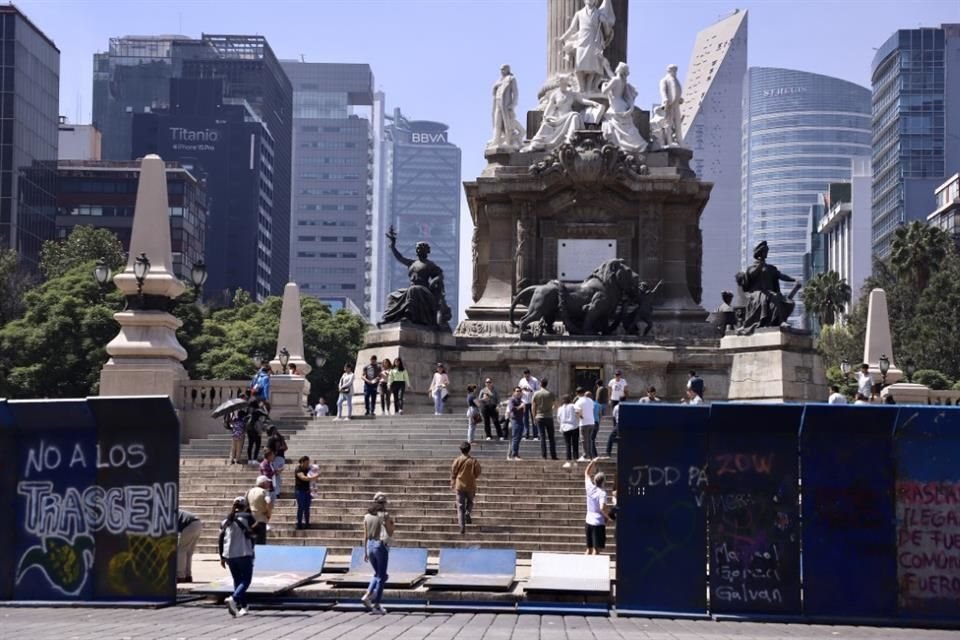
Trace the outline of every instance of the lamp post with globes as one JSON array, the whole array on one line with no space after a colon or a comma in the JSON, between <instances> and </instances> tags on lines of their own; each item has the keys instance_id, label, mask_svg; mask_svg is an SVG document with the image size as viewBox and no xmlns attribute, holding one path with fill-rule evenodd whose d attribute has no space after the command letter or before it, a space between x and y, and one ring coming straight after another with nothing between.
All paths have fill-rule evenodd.
<instances>
[{"instance_id":1,"label":"lamp post with globes","mask_svg":"<svg viewBox=\"0 0 960 640\"><path fill-rule=\"evenodd\" d=\"M283 346L278 353L278 358L281 368L281 373L287 373L287 369L290 359L290 354L286 346Z\"/></svg>"},{"instance_id":2,"label":"lamp post with globes","mask_svg":"<svg viewBox=\"0 0 960 640\"><path fill-rule=\"evenodd\" d=\"M99 258L96 264L93 273L95 280L101 288L105 288L112 278L112 271L103 258Z\"/></svg>"},{"instance_id":3,"label":"lamp post with globes","mask_svg":"<svg viewBox=\"0 0 960 640\"><path fill-rule=\"evenodd\" d=\"M135 260L133 267L134 275L138 288L137 294L141 301L143 297L143 286L151 267L151 264L149 259L145 253L140 253Z\"/></svg>"},{"instance_id":4,"label":"lamp post with globes","mask_svg":"<svg viewBox=\"0 0 960 640\"><path fill-rule=\"evenodd\" d=\"M844 376L848 376L851 371L851 366L848 360L845 359L840 362L840 370Z\"/></svg>"},{"instance_id":5,"label":"lamp post with globes","mask_svg":"<svg viewBox=\"0 0 960 640\"><path fill-rule=\"evenodd\" d=\"M194 289L195 298L199 300L204 285L207 280L209 274L205 262L201 259L192 266L190 274L191 279Z\"/></svg>"},{"instance_id":6,"label":"lamp post with globes","mask_svg":"<svg viewBox=\"0 0 960 640\"><path fill-rule=\"evenodd\" d=\"M323 355L319 355L315 357L315 363L317 367L318 368L322 368L326 363L326 359Z\"/></svg>"}]
</instances>

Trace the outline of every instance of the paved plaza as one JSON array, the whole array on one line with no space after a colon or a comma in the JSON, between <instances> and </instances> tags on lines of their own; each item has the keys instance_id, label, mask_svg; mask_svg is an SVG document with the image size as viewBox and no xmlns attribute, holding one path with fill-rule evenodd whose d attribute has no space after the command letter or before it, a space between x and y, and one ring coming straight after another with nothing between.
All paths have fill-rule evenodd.
<instances>
[{"instance_id":1,"label":"paved plaza","mask_svg":"<svg viewBox=\"0 0 960 640\"><path fill-rule=\"evenodd\" d=\"M0 608L0 638L21 638L33 640L168 640L269 638L273 640L359 640L370 638L381 640L588 640L592 638L626 640L657 639L667 640L736 639L905 638L921 640L937 638L960 638L960 631L906 629L795 624L665 620L630 618L496 614L391 613L381 616L358 612L272 610L253 610L249 617L231 619L223 607L196 604L158 610L69 608Z\"/></svg>"}]
</instances>

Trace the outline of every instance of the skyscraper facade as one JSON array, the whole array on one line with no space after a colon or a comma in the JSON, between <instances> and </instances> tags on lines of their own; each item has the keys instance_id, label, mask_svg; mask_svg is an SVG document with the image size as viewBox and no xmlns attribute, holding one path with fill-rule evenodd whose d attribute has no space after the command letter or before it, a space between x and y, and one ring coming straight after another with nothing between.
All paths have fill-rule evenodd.
<instances>
[{"instance_id":1,"label":"skyscraper facade","mask_svg":"<svg viewBox=\"0 0 960 640\"><path fill-rule=\"evenodd\" d=\"M897 31L877 50L872 63L873 114L872 131L874 177L872 191L873 204L872 241L874 255L882 259L889 255L891 239L896 227L912 220L923 220L935 206L934 191L950 174L960 169L960 30L960 24L946 24L938 28L923 28Z\"/></svg>"},{"instance_id":2,"label":"skyscraper facade","mask_svg":"<svg viewBox=\"0 0 960 640\"><path fill-rule=\"evenodd\" d=\"M753 246L766 240L769 247L768 260L786 274L802 278L811 248L812 235L816 228L811 217L811 208L831 182L850 181L852 158L870 156L870 90L852 83L828 76L781 68L749 68L744 88L740 251L742 267L752 262ZM803 318L804 309L800 301L793 317Z\"/></svg>"},{"instance_id":3,"label":"skyscraper facade","mask_svg":"<svg viewBox=\"0 0 960 640\"><path fill-rule=\"evenodd\" d=\"M0 6L0 67L3 71L0 83L0 248L16 249L25 268L36 268L43 242L55 236L55 176L58 140L59 61L60 53L55 44L12 4Z\"/></svg>"},{"instance_id":4,"label":"skyscraper facade","mask_svg":"<svg viewBox=\"0 0 960 640\"><path fill-rule=\"evenodd\" d=\"M314 296L335 308L349 307L348 300L366 315L370 314L370 277L372 261L373 191L374 148L369 110L373 103L373 74L367 64L336 64L284 61L282 65L293 86L293 214L291 224L291 276L304 293Z\"/></svg>"},{"instance_id":5,"label":"skyscraper facade","mask_svg":"<svg viewBox=\"0 0 960 640\"><path fill-rule=\"evenodd\" d=\"M384 186L381 229L395 228L398 238L398 247L404 255L412 255L415 244L420 241L429 242L431 249L430 258L443 269L446 300L452 311L452 325L458 321L461 167L461 149L448 140L448 126L439 122L409 120L396 108L385 127ZM382 310L385 299L391 291L407 286L409 279L407 267L395 260L386 241L378 238L375 264L382 275L378 279L381 288L376 297Z\"/></svg>"},{"instance_id":6,"label":"skyscraper facade","mask_svg":"<svg viewBox=\"0 0 960 640\"><path fill-rule=\"evenodd\" d=\"M292 86L265 38L258 36L203 34L199 40L176 36L112 38L107 52L94 55L94 124L102 133L102 153L105 160L134 160L137 153L132 140L134 117L159 112L185 117L211 105L207 91L216 85L222 93L216 99L222 107L239 107L231 110L242 122L253 123L252 144L230 161L241 164L245 156L247 171L263 175L266 184L243 190L254 202L244 204L244 210L258 211L257 218L246 222L247 227L255 230L258 259L247 265L256 270L255 281L267 278L267 292L279 295L289 276L290 206L292 135ZM232 228L231 221L219 217L225 209L214 197L215 186L211 185L210 239L223 237L214 231L214 226ZM207 251L211 282L216 272L240 274L233 265L216 263L225 252ZM178 145L166 145L173 156L165 159L188 161L178 154L208 151L182 143L210 141L180 140ZM217 287L231 289L248 285L249 279L245 273L235 282L228 276ZM197 81L191 87L204 93L194 94L187 90L174 95L175 80ZM157 148L163 148L167 140L158 138Z\"/></svg>"},{"instance_id":7,"label":"skyscraper facade","mask_svg":"<svg viewBox=\"0 0 960 640\"><path fill-rule=\"evenodd\" d=\"M747 11L737 11L698 33L684 84L684 102L682 106L684 144L694 151L692 167L700 179L713 182L710 199L701 217L703 244L702 278L705 305L719 303L720 291L732 289L733 277L740 264L739 245L740 220L742 88L747 66L748 25Z\"/></svg>"}]
</instances>

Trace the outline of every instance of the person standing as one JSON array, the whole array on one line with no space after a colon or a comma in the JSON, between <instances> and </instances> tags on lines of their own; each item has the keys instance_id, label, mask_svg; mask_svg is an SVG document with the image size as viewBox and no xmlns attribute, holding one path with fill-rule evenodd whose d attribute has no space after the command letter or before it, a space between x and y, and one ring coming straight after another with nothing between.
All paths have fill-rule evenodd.
<instances>
[{"instance_id":1,"label":"person standing","mask_svg":"<svg viewBox=\"0 0 960 640\"><path fill-rule=\"evenodd\" d=\"M389 359L384 359L379 379L379 392L381 403L381 409L384 415L389 415L391 407L391 395L389 386L389 382L392 374L393 365Z\"/></svg>"},{"instance_id":2,"label":"person standing","mask_svg":"<svg viewBox=\"0 0 960 640\"><path fill-rule=\"evenodd\" d=\"M252 526L253 522L246 499L242 496L234 499L231 511L221 523L218 541L218 552L221 567L229 567L234 584L234 592L224 600L229 612L234 617L244 616L248 613L246 593L253 579L255 535Z\"/></svg>"},{"instance_id":3,"label":"person standing","mask_svg":"<svg viewBox=\"0 0 960 640\"><path fill-rule=\"evenodd\" d=\"M532 402L533 395L540 387L538 379L530 375L530 369L524 369L523 374L517 385L522 391L522 399L525 411L523 418L523 422L524 438L531 439L538 437L537 426L533 423Z\"/></svg>"},{"instance_id":4,"label":"person standing","mask_svg":"<svg viewBox=\"0 0 960 640\"><path fill-rule=\"evenodd\" d=\"M581 387L577 387L577 394L578 397L575 403L576 413L578 418L580 435L583 447L583 455L577 460L581 462L596 458L596 450L593 438L596 430L596 425L594 421L594 404L587 391Z\"/></svg>"},{"instance_id":5,"label":"person standing","mask_svg":"<svg viewBox=\"0 0 960 640\"><path fill-rule=\"evenodd\" d=\"M317 418L325 417L329 415L329 407L325 401L324 397L320 397L314 409L314 416Z\"/></svg>"},{"instance_id":6,"label":"person standing","mask_svg":"<svg viewBox=\"0 0 960 640\"><path fill-rule=\"evenodd\" d=\"M303 456L299 459L295 474L295 497L297 505L296 524L296 529L299 530L309 528L310 522L310 508L312 500L311 489L311 483L316 480L319 474L312 470L309 456Z\"/></svg>"},{"instance_id":7,"label":"person standing","mask_svg":"<svg viewBox=\"0 0 960 640\"><path fill-rule=\"evenodd\" d=\"M598 428L601 424L602 416L606 415L609 394L607 388L601 379L598 378L594 386L592 398L594 401L594 421Z\"/></svg>"},{"instance_id":8,"label":"person standing","mask_svg":"<svg viewBox=\"0 0 960 640\"><path fill-rule=\"evenodd\" d=\"M351 396L355 378L352 364L345 364L343 373L340 379L338 387L337 414L334 419L337 420L349 420L352 416L352 401ZM344 415L344 407L346 407L346 415Z\"/></svg>"},{"instance_id":9,"label":"person standing","mask_svg":"<svg viewBox=\"0 0 960 640\"><path fill-rule=\"evenodd\" d=\"M373 569L373 575L366 591L361 598L361 602L366 609L375 613L382 614L387 613L381 604L383 591L388 578L389 547L391 538L395 532L395 521L388 511L386 494L377 491L363 521L364 538L361 545L364 550L364 562L369 562Z\"/></svg>"},{"instance_id":10,"label":"person standing","mask_svg":"<svg viewBox=\"0 0 960 640\"><path fill-rule=\"evenodd\" d=\"M514 390L513 394L508 401L507 409L510 419L511 446L508 453L508 460L521 460L519 453L520 442L523 436L523 422L526 411L526 406L523 401L522 390L518 385Z\"/></svg>"},{"instance_id":11,"label":"person standing","mask_svg":"<svg viewBox=\"0 0 960 640\"><path fill-rule=\"evenodd\" d=\"M584 477L585 483L586 505L585 531L586 541L586 555L596 555L605 548L606 534L606 524L609 519L605 511L606 493L604 489L605 481L605 475L601 472L594 473L598 460L592 460L585 469Z\"/></svg>"},{"instance_id":12,"label":"person standing","mask_svg":"<svg viewBox=\"0 0 960 640\"><path fill-rule=\"evenodd\" d=\"M491 421L493 422L496 432L498 441L503 439L503 432L500 425L500 419L498 414L499 398L492 379L486 378L484 383L484 387L479 391L479 403L484 424L485 439L488 441L492 440Z\"/></svg>"},{"instance_id":13,"label":"person standing","mask_svg":"<svg viewBox=\"0 0 960 640\"><path fill-rule=\"evenodd\" d=\"M177 561L177 583L188 583L193 582L192 573L193 556L202 530L202 522L195 514L178 508L177 526L178 534Z\"/></svg>"},{"instance_id":14,"label":"person standing","mask_svg":"<svg viewBox=\"0 0 960 640\"><path fill-rule=\"evenodd\" d=\"M446 369L442 363L437 363L435 372L430 385L428 391L434 402L435 411L434 415L443 415L444 409L444 403L448 395L449 378L447 374Z\"/></svg>"},{"instance_id":15,"label":"person standing","mask_svg":"<svg viewBox=\"0 0 960 640\"><path fill-rule=\"evenodd\" d=\"M540 445L542 458L547 459L548 440L549 446L550 459L557 460L555 436L554 414L556 399L555 395L548 389L549 380L545 377L540 383L540 389L533 394L532 403L532 409L537 428L540 435Z\"/></svg>"},{"instance_id":16,"label":"person standing","mask_svg":"<svg viewBox=\"0 0 960 640\"><path fill-rule=\"evenodd\" d=\"M399 415L403 415L404 398L406 389L409 385L409 373L405 368L401 357L398 356L394 361L394 365L390 374L389 385L393 398L394 411Z\"/></svg>"},{"instance_id":17,"label":"person standing","mask_svg":"<svg viewBox=\"0 0 960 640\"><path fill-rule=\"evenodd\" d=\"M870 399L873 392L873 378L869 371L869 364L863 363L860 368L860 371L855 374L855 378L857 383L857 392L866 399Z\"/></svg>"},{"instance_id":18,"label":"person standing","mask_svg":"<svg viewBox=\"0 0 960 640\"><path fill-rule=\"evenodd\" d=\"M261 406L260 402L256 400L251 400L245 416L245 429L248 443L247 450L247 454L248 464L258 464L262 440L262 436L267 416L265 408Z\"/></svg>"},{"instance_id":19,"label":"person standing","mask_svg":"<svg viewBox=\"0 0 960 640\"><path fill-rule=\"evenodd\" d=\"M476 401L476 393L477 385L471 384L466 387L467 395L467 409L466 413L467 421L467 442L473 444L476 426L481 420L479 407Z\"/></svg>"},{"instance_id":20,"label":"person standing","mask_svg":"<svg viewBox=\"0 0 960 640\"><path fill-rule=\"evenodd\" d=\"M279 497L281 491L282 479L282 475L285 464L287 445L285 439L276 427L271 425L268 430L267 450L273 452L272 466L275 474L271 476L274 487L275 496Z\"/></svg>"},{"instance_id":21,"label":"person standing","mask_svg":"<svg viewBox=\"0 0 960 640\"><path fill-rule=\"evenodd\" d=\"M270 480L272 487L275 487L274 481L275 471L273 463L275 456L275 452L268 447L264 452L264 456L259 465L259 471L260 475L265 477Z\"/></svg>"},{"instance_id":22,"label":"person standing","mask_svg":"<svg viewBox=\"0 0 960 640\"><path fill-rule=\"evenodd\" d=\"M272 516L274 501L272 491L272 481L266 475L260 475L256 480L254 487L247 491L245 499L254 521L253 528L256 544L266 544L268 524Z\"/></svg>"},{"instance_id":23,"label":"person standing","mask_svg":"<svg viewBox=\"0 0 960 640\"><path fill-rule=\"evenodd\" d=\"M562 468L569 469L579 457L579 429L576 408L572 402L569 393L563 396L561 405L557 412L557 419L560 425L560 430L564 438L566 449L566 461Z\"/></svg>"},{"instance_id":24,"label":"person standing","mask_svg":"<svg viewBox=\"0 0 960 640\"><path fill-rule=\"evenodd\" d=\"M658 403L662 401L657 395L657 389L653 386L648 387L646 395L639 400L640 403Z\"/></svg>"},{"instance_id":25,"label":"person standing","mask_svg":"<svg viewBox=\"0 0 960 640\"><path fill-rule=\"evenodd\" d=\"M628 384L622 374L622 370L617 369L614 376L608 383L607 387L609 391L609 401L611 409L615 408L621 401L627 397L628 391ZM616 423L613 427L616 428Z\"/></svg>"},{"instance_id":26,"label":"person standing","mask_svg":"<svg viewBox=\"0 0 960 640\"><path fill-rule=\"evenodd\" d=\"M230 460L231 464L236 464L240 463L246 431L245 419L247 415L247 410L243 409L230 415L228 419L231 432L231 451Z\"/></svg>"},{"instance_id":27,"label":"person standing","mask_svg":"<svg viewBox=\"0 0 960 640\"><path fill-rule=\"evenodd\" d=\"M269 414L270 408L270 389L271 373L269 365L263 364L259 370L254 376L251 382L251 393L252 399L263 405Z\"/></svg>"},{"instance_id":28,"label":"person standing","mask_svg":"<svg viewBox=\"0 0 960 640\"><path fill-rule=\"evenodd\" d=\"M465 534L465 526L472 523L471 516L477 489L477 480L481 473L481 466L478 460L470 456L471 446L470 442L463 442L460 446L461 455L454 460L451 466L451 488L456 494L456 502L457 516L460 535Z\"/></svg>"},{"instance_id":29,"label":"person standing","mask_svg":"<svg viewBox=\"0 0 960 640\"><path fill-rule=\"evenodd\" d=\"M848 401L845 395L842 394L838 385L831 385L831 393L828 398L828 404L848 404Z\"/></svg>"},{"instance_id":30,"label":"person standing","mask_svg":"<svg viewBox=\"0 0 960 640\"><path fill-rule=\"evenodd\" d=\"M364 383L364 390L365 412L365 416L375 416L376 412L376 402L378 389L380 378L381 368L377 361L377 356L372 355L368 364L364 368L362 374L362 379Z\"/></svg>"}]
</instances>

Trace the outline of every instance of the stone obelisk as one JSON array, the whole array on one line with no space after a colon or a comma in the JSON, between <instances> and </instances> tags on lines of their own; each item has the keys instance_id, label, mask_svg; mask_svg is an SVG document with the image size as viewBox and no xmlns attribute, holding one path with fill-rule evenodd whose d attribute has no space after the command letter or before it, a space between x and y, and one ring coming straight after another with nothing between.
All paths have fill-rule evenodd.
<instances>
[{"instance_id":1,"label":"stone obelisk","mask_svg":"<svg viewBox=\"0 0 960 640\"><path fill-rule=\"evenodd\" d=\"M584 6L584 0L547 0L548 8L547 26L548 82L558 74L571 73L573 69L573 64L569 57L563 55L562 46L558 39L569 27L576 12ZM604 53L614 68L618 63L627 61L627 33L629 0L606 0L611 6L616 17L613 40Z\"/></svg>"}]
</instances>

